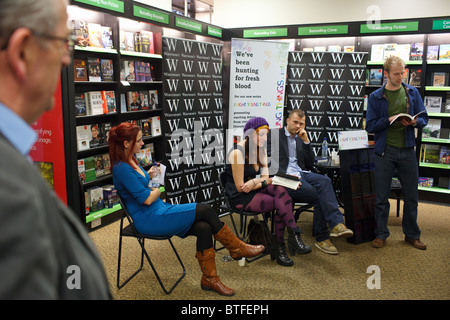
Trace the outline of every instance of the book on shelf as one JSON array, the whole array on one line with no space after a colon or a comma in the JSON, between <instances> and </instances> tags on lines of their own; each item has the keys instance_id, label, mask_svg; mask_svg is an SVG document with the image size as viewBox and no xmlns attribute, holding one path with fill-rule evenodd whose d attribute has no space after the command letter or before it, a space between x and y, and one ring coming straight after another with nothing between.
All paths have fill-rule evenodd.
<instances>
[{"instance_id":1,"label":"book on shelf","mask_svg":"<svg viewBox=\"0 0 450 320\"><path fill-rule=\"evenodd\" d=\"M372 44L371 49L371 53L370 60L373 61L383 61L384 59L384 45L382 44Z\"/></svg>"},{"instance_id":2,"label":"book on shelf","mask_svg":"<svg viewBox=\"0 0 450 320\"><path fill-rule=\"evenodd\" d=\"M85 160L83 159L78 159L77 162L78 172L81 182L84 183L86 182L85 171Z\"/></svg>"},{"instance_id":3,"label":"book on shelf","mask_svg":"<svg viewBox=\"0 0 450 320\"><path fill-rule=\"evenodd\" d=\"M135 61L135 69L134 67L135 73L135 81L141 82L146 81L146 71L145 62L141 61Z\"/></svg>"},{"instance_id":4,"label":"book on shelf","mask_svg":"<svg viewBox=\"0 0 450 320\"><path fill-rule=\"evenodd\" d=\"M72 34L76 37L77 41L77 45L85 47L89 46L89 35L87 22L83 20L71 20L72 30Z\"/></svg>"},{"instance_id":5,"label":"book on shelf","mask_svg":"<svg viewBox=\"0 0 450 320\"><path fill-rule=\"evenodd\" d=\"M87 115L99 115L103 114L103 106L104 102L102 96L102 92L100 91L91 91L85 93L85 99L87 111Z\"/></svg>"},{"instance_id":6,"label":"book on shelf","mask_svg":"<svg viewBox=\"0 0 450 320\"><path fill-rule=\"evenodd\" d=\"M450 44L441 44L439 50L439 60L450 60Z\"/></svg>"},{"instance_id":7,"label":"book on shelf","mask_svg":"<svg viewBox=\"0 0 450 320\"><path fill-rule=\"evenodd\" d=\"M408 84L409 78L409 68L405 68L405 70L402 76L402 82L406 83L407 84Z\"/></svg>"},{"instance_id":8,"label":"book on shelf","mask_svg":"<svg viewBox=\"0 0 450 320\"><path fill-rule=\"evenodd\" d=\"M314 52L325 52L327 51L325 46L315 46L313 49Z\"/></svg>"},{"instance_id":9,"label":"book on shelf","mask_svg":"<svg viewBox=\"0 0 450 320\"><path fill-rule=\"evenodd\" d=\"M153 54L155 53L153 32L149 31L142 30L139 32L140 38L140 52Z\"/></svg>"},{"instance_id":10,"label":"book on shelf","mask_svg":"<svg viewBox=\"0 0 450 320\"><path fill-rule=\"evenodd\" d=\"M427 49L427 60L429 61L434 60L438 60L439 56L439 45L429 45Z\"/></svg>"},{"instance_id":11,"label":"book on shelf","mask_svg":"<svg viewBox=\"0 0 450 320\"><path fill-rule=\"evenodd\" d=\"M430 177L419 177L418 180L418 186L425 187L433 187L433 181L434 179Z\"/></svg>"},{"instance_id":12,"label":"book on shelf","mask_svg":"<svg viewBox=\"0 0 450 320\"><path fill-rule=\"evenodd\" d=\"M160 136L161 134L161 128L160 117L158 116L153 116L155 117L151 117L151 134L153 137Z\"/></svg>"},{"instance_id":13,"label":"book on shelf","mask_svg":"<svg viewBox=\"0 0 450 320\"><path fill-rule=\"evenodd\" d=\"M93 158L94 158L95 166L95 172L96 178L98 178L104 176L105 174L104 168L102 155L94 155Z\"/></svg>"},{"instance_id":14,"label":"book on shelf","mask_svg":"<svg viewBox=\"0 0 450 320\"><path fill-rule=\"evenodd\" d=\"M439 177L438 180L438 187L446 189L450 189L450 178L448 177Z\"/></svg>"},{"instance_id":15,"label":"book on shelf","mask_svg":"<svg viewBox=\"0 0 450 320\"><path fill-rule=\"evenodd\" d=\"M92 137L91 129L91 125L82 125L76 127L76 131L77 151L79 151L86 150L90 148L89 142L91 141Z\"/></svg>"},{"instance_id":16,"label":"book on shelf","mask_svg":"<svg viewBox=\"0 0 450 320\"><path fill-rule=\"evenodd\" d=\"M93 157L91 155L90 157L84 158L85 172L85 182L88 182L93 181L96 179L95 168L95 162Z\"/></svg>"},{"instance_id":17,"label":"book on shelf","mask_svg":"<svg viewBox=\"0 0 450 320\"><path fill-rule=\"evenodd\" d=\"M141 119L141 126L142 134L144 137L147 136L151 136L151 118L144 118L146 119Z\"/></svg>"},{"instance_id":18,"label":"book on shelf","mask_svg":"<svg viewBox=\"0 0 450 320\"><path fill-rule=\"evenodd\" d=\"M133 61L131 61L123 60L121 63L121 71L120 76L121 74L121 80L128 81L136 81L135 74L135 66Z\"/></svg>"},{"instance_id":19,"label":"book on shelf","mask_svg":"<svg viewBox=\"0 0 450 320\"><path fill-rule=\"evenodd\" d=\"M141 110L146 110L150 109L149 102L149 91L145 90L141 90L143 91L139 91L139 97L141 105Z\"/></svg>"},{"instance_id":20,"label":"book on shelf","mask_svg":"<svg viewBox=\"0 0 450 320\"><path fill-rule=\"evenodd\" d=\"M135 111L140 110L141 106L141 103L139 97L139 92L135 91L131 91L127 92L127 111Z\"/></svg>"},{"instance_id":21,"label":"book on shelf","mask_svg":"<svg viewBox=\"0 0 450 320\"><path fill-rule=\"evenodd\" d=\"M440 149L440 145L436 144L422 144L421 155L421 157L420 162L425 163L439 163Z\"/></svg>"},{"instance_id":22,"label":"book on shelf","mask_svg":"<svg viewBox=\"0 0 450 320\"><path fill-rule=\"evenodd\" d=\"M342 47L339 45L328 45L327 51L330 52L340 52L342 51Z\"/></svg>"},{"instance_id":23,"label":"book on shelf","mask_svg":"<svg viewBox=\"0 0 450 320\"><path fill-rule=\"evenodd\" d=\"M420 86L421 82L421 78L422 72L421 68L410 68L409 79L408 83L412 86Z\"/></svg>"},{"instance_id":24,"label":"book on shelf","mask_svg":"<svg viewBox=\"0 0 450 320\"><path fill-rule=\"evenodd\" d=\"M111 28L107 26L101 26L100 29L101 29L102 37L102 47L106 49L112 49L114 48L113 43L113 37Z\"/></svg>"},{"instance_id":25,"label":"book on shelf","mask_svg":"<svg viewBox=\"0 0 450 320\"><path fill-rule=\"evenodd\" d=\"M90 212L95 212L100 210L104 208L103 189L103 188L99 186L94 186L96 187L92 187L87 190L89 202L89 206Z\"/></svg>"},{"instance_id":26,"label":"book on shelf","mask_svg":"<svg viewBox=\"0 0 450 320\"><path fill-rule=\"evenodd\" d=\"M74 81L87 81L88 79L88 77L87 64L85 59L75 59L73 60L74 72Z\"/></svg>"},{"instance_id":27,"label":"book on shelf","mask_svg":"<svg viewBox=\"0 0 450 320\"><path fill-rule=\"evenodd\" d=\"M442 119L438 119L430 118L428 121L427 125L422 129L422 138L433 138L438 139L440 138L441 120Z\"/></svg>"},{"instance_id":28,"label":"book on shelf","mask_svg":"<svg viewBox=\"0 0 450 320\"><path fill-rule=\"evenodd\" d=\"M442 113L450 113L450 92L447 92L446 99L445 98L445 103L443 104Z\"/></svg>"},{"instance_id":29,"label":"book on shelf","mask_svg":"<svg viewBox=\"0 0 450 320\"><path fill-rule=\"evenodd\" d=\"M442 145L440 149L439 163L442 164L450 165L450 147L443 145Z\"/></svg>"},{"instance_id":30,"label":"book on shelf","mask_svg":"<svg viewBox=\"0 0 450 320\"><path fill-rule=\"evenodd\" d=\"M449 74L445 72L436 72L432 73L432 86L436 87L440 87L447 86L448 84L448 82Z\"/></svg>"},{"instance_id":31,"label":"book on shelf","mask_svg":"<svg viewBox=\"0 0 450 320\"><path fill-rule=\"evenodd\" d=\"M113 61L109 59L102 59L100 60L101 66L101 81L112 81L114 80L114 76Z\"/></svg>"},{"instance_id":32,"label":"book on shelf","mask_svg":"<svg viewBox=\"0 0 450 320\"><path fill-rule=\"evenodd\" d=\"M85 94L83 93L76 93L74 98L75 108L75 116L83 116L87 115L86 103L85 98Z\"/></svg>"},{"instance_id":33,"label":"book on shelf","mask_svg":"<svg viewBox=\"0 0 450 320\"><path fill-rule=\"evenodd\" d=\"M441 112L442 100L442 96L425 96L424 100L424 104L427 111L427 113L439 113Z\"/></svg>"},{"instance_id":34,"label":"book on shelf","mask_svg":"<svg viewBox=\"0 0 450 320\"><path fill-rule=\"evenodd\" d=\"M277 172L273 178L272 179L272 184L276 185L280 185L291 189L296 190L300 184L300 178L296 176L282 173L283 172Z\"/></svg>"},{"instance_id":35,"label":"book on shelf","mask_svg":"<svg viewBox=\"0 0 450 320\"><path fill-rule=\"evenodd\" d=\"M83 159L78 159L78 172L82 181L86 183L86 182L90 182L95 180L98 178L111 173L111 163L110 158L108 153L104 153L96 155L87 157Z\"/></svg>"},{"instance_id":36,"label":"book on shelf","mask_svg":"<svg viewBox=\"0 0 450 320\"><path fill-rule=\"evenodd\" d=\"M103 122L105 123L101 123L101 132L103 139L104 145L108 145L108 142L109 132L112 127L112 123L110 122Z\"/></svg>"},{"instance_id":37,"label":"book on shelf","mask_svg":"<svg viewBox=\"0 0 450 320\"><path fill-rule=\"evenodd\" d=\"M383 58L385 61L388 57L393 56L398 56L398 52L397 50L398 44L394 43L388 43L384 44L383 54Z\"/></svg>"},{"instance_id":38,"label":"book on shelf","mask_svg":"<svg viewBox=\"0 0 450 320\"><path fill-rule=\"evenodd\" d=\"M390 125L397 121L402 121L400 120L405 119L414 120L419 115L424 112L426 111L424 110L418 113L413 116L409 115L411 114L403 113L397 114L395 118L390 122Z\"/></svg>"},{"instance_id":39,"label":"book on shelf","mask_svg":"<svg viewBox=\"0 0 450 320\"><path fill-rule=\"evenodd\" d=\"M158 98L158 94L157 90L149 90L149 103L150 109L157 109L159 107Z\"/></svg>"},{"instance_id":40,"label":"book on shelf","mask_svg":"<svg viewBox=\"0 0 450 320\"><path fill-rule=\"evenodd\" d=\"M424 47L423 43L412 43L411 46L410 60L413 61L421 61L423 57L423 51Z\"/></svg>"},{"instance_id":41,"label":"book on shelf","mask_svg":"<svg viewBox=\"0 0 450 320\"><path fill-rule=\"evenodd\" d=\"M103 102L103 113L106 114L113 113L117 112L117 108L115 95L115 91L109 90L104 90L102 91L101 91Z\"/></svg>"},{"instance_id":42,"label":"book on shelf","mask_svg":"<svg viewBox=\"0 0 450 320\"><path fill-rule=\"evenodd\" d=\"M371 85L380 85L382 84L383 72L381 68L377 68L373 69L370 69L369 72L369 77L368 84Z\"/></svg>"},{"instance_id":43,"label":"book on shelf","mask_svg":"<svg viewBox=\"0 0 450 320\"><path fill-rule=\"evenodd\" d=\"M104 143L103 137L101 131L101 127L97 124L91 124L90 127L91 135L91 139L89 142L89 148L94 148L102 146Z\"/></svg>"},{"instance_id":44,"label":"book on shelf","mask_svg":"<svg viewBox=\"0 0 450 320\"><path fill-rule=\"evenodd\" d=\"M410 57L411 48L411 44L398 44L397 47L397 53L398 57L402 59L404 61L409 61Z\"/></svg>"},{"instance_id":45,"label":"book on shelf","mask_svg":"<svg viewBox=\"0 0 450 320\"><path fill-rule=\"evenodd\" d=\"M140 152L135 154L136 158L137 159L139 164L143 167L152 164L153 160L152 154L150 146L146 145L140 150Z\"/></svg>"},{"instance_id":46,"label":"book on shelf","mask_svg":"<svg viewBox=\"0 0 450 320\"><path fill-rule=\"evenodd\" d=\"M87 59L88 67L88 77L89 81L96 82L100 82L101 80L101 73L100 60L99 58L95 58L91 57Z\"/></svg>"},{"instance_id":47,"label":"book on shelf","mask_svg":"<svg viewBox=\"0 0 450 320\"><path fill-rule=\"evenodd\" d=\"M343 52L354 52L355 48L355 47L351 45L349 46L344 46L343 48Z\"/></svg>"}]
</instances>

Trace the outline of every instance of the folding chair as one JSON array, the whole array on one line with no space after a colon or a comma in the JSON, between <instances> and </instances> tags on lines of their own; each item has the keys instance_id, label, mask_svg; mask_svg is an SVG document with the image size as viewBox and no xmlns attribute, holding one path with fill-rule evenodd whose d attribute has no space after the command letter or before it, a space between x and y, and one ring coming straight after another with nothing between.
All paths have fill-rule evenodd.
<instances>
[{"instance_id":1,"label":"folding chair","mask_svg":"<svg viewBox=\"0 0 450 320\"><path fill-rule=\"evenodd\" d=\"M181 281L184 277L186 273L185 268L182 261L171 240L171 236L166 237L154 236L138 233L132 220L120 196L118 198L123 210L123 214L120 223L119 246L118 258L117 281L117 286L120 290L124 286L143 269L144 255L149 263L161 287L166 294L170 294ZM172 249L175 254L182 269L182 274L172 286L169 290L166 289L145 247L145 239L156 240L168 240ZM127 279L120 284L120 272L122 248L122 237L133 237L137 239L141 247L141 258L140 267ZM129 223L126 227L123 227L125 217Z\"/></svg>"},{"instance_id":2,"label":"folding chair","mask_svg":"<svg viewBox=\"0 0 450 320\"><path fill-rule=\"evenodd\" d=\"M263 215L263 222L268 228L267 222L268 218L264 212L258 212L246 211L242 205L236 207L232 207L225 192L226 179L226 175L224 171L219 174L220 184L224 202L223 207L225 211L229 213L232 218L232 213L236 213L240 214L240 231L237 230L234 220L232 219L233 226L237 236L242 240L246 240L245 239L247 235L246 233L247 225L247 216L255 217L261 214ZM246 261L249 263L258 260L268 254L266 253L250 259L246 257ZM266 212L270 215L273 212ZM273 231L273 227L269 230Z\"/></svg>"}]
</instances>

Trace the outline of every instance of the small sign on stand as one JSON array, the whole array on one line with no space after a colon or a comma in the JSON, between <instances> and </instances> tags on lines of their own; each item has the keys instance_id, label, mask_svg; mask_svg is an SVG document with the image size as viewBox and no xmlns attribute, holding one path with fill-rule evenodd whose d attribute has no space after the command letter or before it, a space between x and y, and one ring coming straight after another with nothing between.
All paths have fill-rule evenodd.
<instances>
[{"instance_id":1,"label":"small sign on stand","mask_svg":"<svg viewBox=\"0 0 450 320\"><path fill-rule=\"evenodd\" d=\"M358 149L367 148L369 144L368 141L368 136L367 131L363 130L353 130L349 131L339 131L338 136L339 150L343 150Z\"/></svg>"}]
</instances>

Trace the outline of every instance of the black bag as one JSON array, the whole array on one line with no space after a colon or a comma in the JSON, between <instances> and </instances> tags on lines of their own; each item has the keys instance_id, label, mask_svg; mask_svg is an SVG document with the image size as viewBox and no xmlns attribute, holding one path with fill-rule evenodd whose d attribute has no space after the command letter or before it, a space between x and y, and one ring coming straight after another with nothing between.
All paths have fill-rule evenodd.
<instances>
[{"instance_id":1,"label":"black bag","mask_svg":"<svg viewBox=\"0 0 450 320\"><path fill-rule=\"evenodd\" d=\"M251 219L248 225L247 234L247 243L254 245L264 245L265 247L264 253L269 253L271 244L271 233L269 229L266 224L261 221L256 219Z\"/></svg>"}]
</instances>

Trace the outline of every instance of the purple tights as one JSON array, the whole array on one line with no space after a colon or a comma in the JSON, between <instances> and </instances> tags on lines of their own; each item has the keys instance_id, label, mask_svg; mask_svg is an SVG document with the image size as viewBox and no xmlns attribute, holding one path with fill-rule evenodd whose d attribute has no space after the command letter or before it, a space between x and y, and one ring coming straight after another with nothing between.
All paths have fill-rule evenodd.
<instances>
[{"instance_id":1,"label":"purple tights","mask_svg":"<svg viewBox=\"0 0 450 320\"><path fill-rule=\"evenodd\" d=\"M259 191L247 205L244 209L253 212L268 212L275 210L274 222L275 228L275 237L277 241L282 242L284 238L284 234L286 226L295 229L296 227L293 211L292 200L288 193L284 187L270 184L269 186Z\"/></svg>"}]
</instances>

